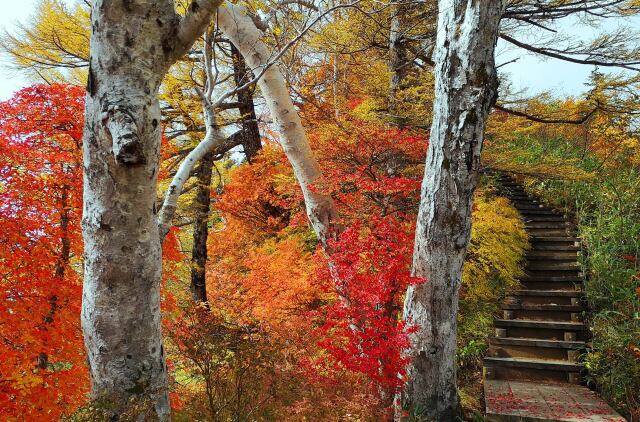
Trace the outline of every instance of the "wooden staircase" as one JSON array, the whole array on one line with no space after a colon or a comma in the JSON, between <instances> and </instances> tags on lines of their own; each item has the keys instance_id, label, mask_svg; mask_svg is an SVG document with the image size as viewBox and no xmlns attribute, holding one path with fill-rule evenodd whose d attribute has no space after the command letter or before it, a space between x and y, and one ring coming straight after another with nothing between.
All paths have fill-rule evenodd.
<instances>
[{"instance_id":1,"label":"wooden staircase","mask_svg":"<svg viewBox=\"0 0 640 422\"><path fill-rule=\"evenodd\" d=\"M563 215L543 205L528 195L520 185L504 175L501 179L502 194L510 199L525 221L525 227L530 237L532 248L526 256L526 276L521 279L521 289L510 292L502 306L503 317L495 321L495 337L490 339L490 348L484 362L485 379L523 379L543 381L580 383L582 366L579 361L580 351L586 347L586 328L582 321L585 309L582 299L582 278L577 259L580 248L579 240L571 234L571 227Z\"/></svg>"},{"instance_id":2,"label":"wooden staircase","mask_svg":"<svg viewBox=\"0 0 640 422\"><path fill-rule=\"evenodd\" d=\"M509 199L522 216L532 247L526 257L526 274L521 280L521 288L510 292L502 305L502 316L494 321L495 337L490 338L488 352L484 362L486 416L488 421L577 421L624 420L594 393L583 386L581 355L586 347L588 332L582 318L586 310L583 298L582 275L578 262L581 241L574 236L572 228L563 215L543 205L526 193L522 186L507 176L500 176L501 194Z\"/></svg>"}]
</instances>

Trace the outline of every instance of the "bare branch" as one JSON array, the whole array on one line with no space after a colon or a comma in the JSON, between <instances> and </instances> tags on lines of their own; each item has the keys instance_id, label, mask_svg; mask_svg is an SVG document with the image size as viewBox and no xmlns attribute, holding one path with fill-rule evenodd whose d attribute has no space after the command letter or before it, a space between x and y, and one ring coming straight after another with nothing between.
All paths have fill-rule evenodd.
<instances>
[{"instance_id":1,"label":"bare branch","mask_svg":"<svg viewBox=\"0 0 640 422\"><path fill-rule=\"evenodd\" d=\"M504 33L500 33L500 38L516 46L538 54L578 64L584 64L608 67L617 67L640 72L640 68L632 66L638 63L634 62L629 63L614 61L608 61L589 59L581 59L570 56L566 54L562 54L557 51L553 51L549 49L533 46L515 39L512 37Z\"/></svg>"},{"instance_id":2,"label":"bare branch","mask_svg":"<svg viewBox=\"0 0 640 422\"><path fill-rule=\"evenodd\" d=\"M587 113L580 117L575 119L555 119L536 116L530 114L522 111L510 109L496 103L493 107L497 110L513 115L526 118L527 119L535 122L549 124L573 124L577 125L585 123L595 112L599 110L599 107L595 107Z\"/></svg>"}]
</instances>

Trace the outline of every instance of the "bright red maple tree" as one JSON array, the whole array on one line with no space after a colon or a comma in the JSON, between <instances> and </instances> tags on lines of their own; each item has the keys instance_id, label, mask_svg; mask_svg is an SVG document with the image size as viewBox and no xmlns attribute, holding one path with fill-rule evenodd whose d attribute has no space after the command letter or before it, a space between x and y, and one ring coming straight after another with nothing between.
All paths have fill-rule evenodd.
<instances>
[{"instance_id":1,"label":"bright red maple tree","mask_svg":"<svg viewBox=\"0 0 640 422\"><path fill-rule=\"evenodd\" d=\"M0 307L0 345L2 352L0 363L0 420L58 420L61 415L72 411L87 398L88 383L79 319L82 290L80 272L82 249L80 224L82 204L82 141L84 89L66 85L38 85L18 91L13 98L0 104L0 293L4 306Z\"/></svg>"}]
</instances>

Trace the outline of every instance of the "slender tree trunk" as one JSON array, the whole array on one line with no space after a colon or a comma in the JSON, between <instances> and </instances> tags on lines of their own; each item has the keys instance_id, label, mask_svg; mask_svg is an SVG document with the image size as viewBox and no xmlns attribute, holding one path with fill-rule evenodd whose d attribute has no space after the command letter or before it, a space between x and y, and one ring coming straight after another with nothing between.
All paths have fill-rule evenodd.
<instances>
[{"instance_id":1,"label":"slender tree trunk","mask_svg":"<svg viewBox=\"0 0 640 422\"><path fill-rule=\"evenodd\" d=\"M395 96L400 89L403 82L406 77L408 69L407 62L407 51L404 36L405 25L407 17L406 14L410 12L410 5L404 2L395 5L393 14L390 23L389 52L389 66L391 73L390 86L392 106L395 102Z\"/></svg>"},{"instance_id":2,"label":"slender tree trunk","mask_svg":"<svg viewBox=\"0 0 640 422\"><path fill-rule=\"evenodd\" d=\"M141 420L168 420L170 411L167 390L167 377L160 326L161 245L156 214L156 184L159 165L161 118L157 93L162 80L170 65L188 49L205 28L220 1L201 0L192 4L184 18L177 16L172 0L94 0L92 4L91 25L90 61L84 137L84 209L82 225L85 248L83 304L81 317L92 384L92 397L109 400L116 419L134 399L148 406L150 414L138 413Z\"/></svg>"},{"instance_id":3,"label":"slender tree trunk","mask_svg":"<svg viewBox=\"0 0 640 422\"><path fill-rule=\"evenodd\" d=\"M196 197L194 203L196 217L194 225L191 270L191 283L190 288L193 298L196 303L207 302L206 278L205 274L207 258L207 251L208 227L211 203L210 192L214 162L214 156L211 152L204 156L200 163L198 171L198 184Z\"/></svg>"},{"instance_id":4,"label":"slender tree trunk","mask_svg":"<svg viewBox=\"0 0 640 422\"><path fill-rule=\"evenodd\" d=\"M326 240L333 234L337 217L337 213L331 197L320 192L318 185L314 190L314 185L321 182L322 173L311 149L299 115L293 104L284 78L277 65L270 62L272 55L265 43L261 41L261 34L243 6L228 3L218 11L218 23L225 34L241 53L250 67L257 73L268 66L257 83L265 99L278 132L280 144L293 168L295 176L303 192L308 218L319 239L326 248Z\"/></svg>"},{"instance_id":5,"label":"slender tree trunk","mask_svg":"<svg viewBox=\"0 0 640 422\"><path fill-rule=\"evenodd\" d=\"M401 403L412 414L420 414L422 420L455 421L459 414L459 404L456 386L456 348L458 297L463 263L470 236L472 199L478 178L478 169L486 119L497 94L497 80L494 59L494 50L505 0L440 0L436 50L436 87L433 120L418 217L413 262L413 274L427 279L426 283L409 287L404 306L404 320L418 328L410 337L408 379Z\"/></svg>"},{"instance_id":6,"label":"slender tree trunk","mask_svg":"<svg viewBox=\"0 0 640 422\"><path fill-rule=\"evenodd\" d=\"M59 255L55 265L54 273L56 280L63 281L68 263L70 258L71 244L69 236L69 226L70 220L68 204L70 186L65 184L63 185L60 200L60 224L61 234ZM53 324L56 313L59 307L58 302L58 295L52 294L49 298L50 309L43 319L43 324L42 329L47 330L49 325ZM48 346L46 341L42 350L37 357L37 367L41 369L47 369L49 362Z\"/></svg>"},{"instance_id":7,"label":"slender tree trunk","mask_svg":"<svg viewBox=\"0 0 640 422\"><path fill-rule=\"evenodd\" d=\"M254 88L250 87L241 91L237 95L239 105L238 109L241 116L243 135L243 149L248 162L251 162L262 146L253 97L254 93ZM237 86L241 86L252 79L252 74L247 68L243 57L235 46L231 43L231 48L234 71L234 79Z\"/></svg>"}]
</instances>

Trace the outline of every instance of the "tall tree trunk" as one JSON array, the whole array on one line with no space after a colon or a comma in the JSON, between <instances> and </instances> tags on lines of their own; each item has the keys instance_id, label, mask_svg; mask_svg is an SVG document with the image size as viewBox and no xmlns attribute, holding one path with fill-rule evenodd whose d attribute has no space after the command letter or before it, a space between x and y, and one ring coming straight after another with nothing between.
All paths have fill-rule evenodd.
<instances>
[{"instance_id":1,"label":"tall tree trunk","mask_svg":"<svg viewBox=\"0 0 640 422\"><path fill-rule=\"evenodd\" d=\"M479 163L486 119L497 94L497 80L494 59L494 50L505 0L440 0L436 50L436 87L433 119L418 217L413 262L413 275L425 278L428 282L408 288L404 308L404 320L417 327L417 331L410 335L408 378L401 404L412 413L420 414L422 420L455 421L460 412L456 385L456 348L458 297L464 258L470 237L472 198L477 184Z\"/></svg>"},{"instance_id":2,"label":"tall tree trunk","mask_svg":"<svg viewBox=\"0 0 640 422\"><path fill-rule=\"evenodd\" d=\"M241 116L243 135L243 149L248 162L251 162L262 146L253 97L254 95L254 87L250 87L237 93L237 97L239 105L238 109ZM234 79L237 86L241 86L252 79L252 73L246 68L246 64L243 57L235 46L231 43L231 48L234 71Z\"/></svg>"},{"instance_id":3,"label":"tall tree trunk","mask_svg":"<svg viewBox=\"0 0 640 422\"><path fill-rule=\"evenodd\" d=\"M312 226L322 244L326 247L328 238L333 234L337 218L337 213L332 198L312 186L321 182L322 173L311 149L299 115L293 104L284 78L277 65L270 61L273 56L266 45L261 39L261 34L243 6L229 3L218 10L218 23L225 34L241 53L249 66L253 69L254 74L264 72L257 82L265 99L279 135L279 142L293 168L295 176L304 195L307 215Z\"/></svg>"},{"instance_id":4,"label":"tall tree trunk","mask_svg":"<svg viewBox=\"0 0 640 422\"><path fill-rule=\"evenodd\" d=\"M139 415L146 420L168 420L170 411L167 390L167 377L160 326L161 245L156 214L156 188L160 150L160 109L157 95L160 84L170 65L187 50L204 30L220 1L200 0L192 4L184 18L178 17L172 0L93 0L91 17L92 29L84 138L84 209L82 226L85 245L83 304L81 318L92 384L92 397L106 399L112 404L115 419L134 399L149 406L150 414Z\"/></svg>"},{"instance_id":5,"label":"tall tree trunk","mask_svg":"<svg viewBox=\"0 0 640 422\"><path fill-rule=\"evenodd\" d=\"M194 204L196 215L194 225L191 270L191 283L190 288L193 298L196 303L207 302L206 278L207 246L208 233L209 227L208 227L211 203L210 191L214 162L214 154L211 152L204 156L200 163L198 171L198 183L197 192Z\"/></svg>"}]
</instances>

